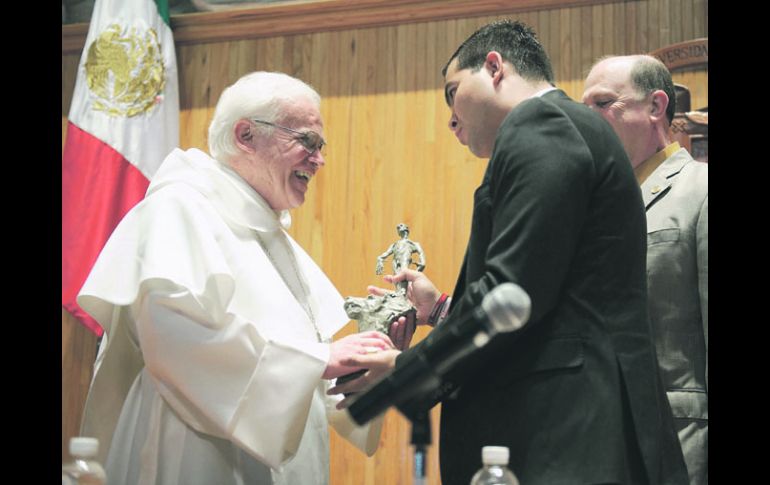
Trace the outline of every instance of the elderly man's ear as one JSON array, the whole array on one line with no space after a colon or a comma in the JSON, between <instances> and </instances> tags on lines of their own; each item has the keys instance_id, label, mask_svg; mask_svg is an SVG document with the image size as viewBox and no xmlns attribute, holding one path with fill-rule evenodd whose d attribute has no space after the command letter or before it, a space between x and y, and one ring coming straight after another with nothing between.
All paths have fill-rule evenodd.
<instances>
[{"instance_id":1,"label":"elderly man's ear","mask_svg":"<svg viewBox=\"0 0 770 485\"><path fill-rule=\"evenodd\" d=\"M247 120L241 120L236 123L234 130L235 130L235 142L239 149L248 152L252 152L255 150L254 146L255 136L252 125Z\"/></svg>"},{"instance_id":2,"label":"elderly man's ear","mask_svg":"<svg viewBox=\"0 0 770 485\"><path fill-rule=\"evenodd\" d=\"M666 111L669 101L669 99L665 92L661 90L657 90L652 93L651 98L651 107L650 116L653 121L656 122L666 118Z\"/></svg>"}]
</instances>

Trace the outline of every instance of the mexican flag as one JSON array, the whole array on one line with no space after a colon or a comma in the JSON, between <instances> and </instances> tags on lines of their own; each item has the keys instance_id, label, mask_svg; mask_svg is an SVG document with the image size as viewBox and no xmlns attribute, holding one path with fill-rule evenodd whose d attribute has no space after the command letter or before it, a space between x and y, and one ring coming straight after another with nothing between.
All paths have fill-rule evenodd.
<instances>
[{"instance_id":1,"label":"mexican flag","mask_svg":"<svg viewBox=\"0 0 770 485\"><path fill-rule=\"evenodd\" d=\"M176 59L166 0L96 0L79 68L69 116L62 162L62 306L100 337L103 331L99 324L78 306L75 299L103 246L122 217L144 197L149 181L167 154L179 144L179 107Z\"/></svg>"}]
</instances>

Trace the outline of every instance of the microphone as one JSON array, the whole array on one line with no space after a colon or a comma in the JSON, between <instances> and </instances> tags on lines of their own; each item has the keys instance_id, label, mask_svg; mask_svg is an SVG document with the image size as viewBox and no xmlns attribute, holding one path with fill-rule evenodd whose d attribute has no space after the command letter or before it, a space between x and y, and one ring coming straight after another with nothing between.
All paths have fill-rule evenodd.
<instances>
[{"instance_id":1,"label":"microphone","mask_svg":"<svg viewBox=\"0 0 770 485\"><path fill-rule=\"evenodd\" d=\"M483 298L481 305L460 321L445 328L441 326L433 330L415 350L402 354L397 367L354 397L348 409L354 420L361 425L376 417L391 406L398 406L416 395L434 391L440 386L441 380L458 362L485 345L497 334L518 330L528 321L531 309L531 300L525 291L516 284L508 282L497 286Z\"/></svg>"}]
</instances>

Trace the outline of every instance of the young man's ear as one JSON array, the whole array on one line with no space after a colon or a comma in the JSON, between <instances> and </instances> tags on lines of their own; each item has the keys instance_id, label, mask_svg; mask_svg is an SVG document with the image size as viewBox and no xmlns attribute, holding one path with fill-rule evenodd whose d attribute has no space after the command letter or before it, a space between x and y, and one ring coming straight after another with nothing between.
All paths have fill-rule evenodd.
<instances>
[{"instance_id":1,"label":"young man's ear","mask_svg":"<svg viewBox=\"0 0 770 485\"><path fill-rule=\"evenodd\" d=\"M651 101L650 116L654 122L655 121L666 118L666 111L668 106L669 100L668 96L664 91L660 90L655 90L651 96Z\"/></svg>"},{"instance_id":2,"label":"young man's ear","mask_svg":"<svg viewBox=\"0 0 770 485\"><path fill-rule=\"evenodd\" d=\"M484 67L493 79L494 84L497 85L500 83L503 78L503 61L502 57L500 53L496 51L490 51L487 55L485 60Z\"/></svg>"}]
</instances>

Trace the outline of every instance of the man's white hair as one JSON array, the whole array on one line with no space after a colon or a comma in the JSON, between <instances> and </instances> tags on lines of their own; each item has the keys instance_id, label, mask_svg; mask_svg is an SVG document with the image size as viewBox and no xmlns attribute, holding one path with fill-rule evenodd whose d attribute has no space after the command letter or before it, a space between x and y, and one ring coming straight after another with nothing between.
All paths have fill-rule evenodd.
<instances>
[{"instance_id":1,"label":"man's white hair","mask_svg":"<svg viewBox=\"0 0 770 485\"><path fill-rule=\"evenodd\" d=\"M240 119L255 118L270 122L280 121L282 112L299 98L308 99L320 108L320 96L311 86L300 80L283 73L258 71L245 75L224 90L219 99L208 132L209 151L212 157L223 162L228 161L239 152L235 142L234 126ZM257 124L255 129L268 132L272 130L270 126Z\"/></svg>"}]
</instances>

